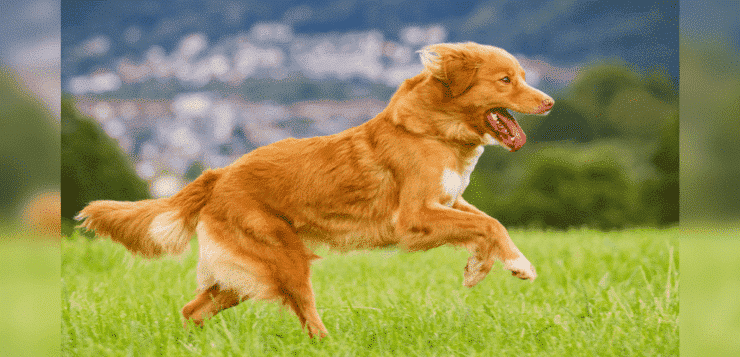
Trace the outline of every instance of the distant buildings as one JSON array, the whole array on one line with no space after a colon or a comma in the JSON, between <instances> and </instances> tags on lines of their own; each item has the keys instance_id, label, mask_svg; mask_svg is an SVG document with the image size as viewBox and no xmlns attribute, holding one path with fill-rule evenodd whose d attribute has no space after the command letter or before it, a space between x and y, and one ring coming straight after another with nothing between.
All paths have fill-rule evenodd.
<instances>
[{"instance_id":1,"label":"distant buildings","mask_svg":"<svg viewBox=\"0 0 740 357\"><path fill-rule=\"evenodd\" d=\"M332 134L363 123L382 111L386 103L376 99L362 99L343 102L333 101L300 102L287 106L266 102L261 103L247 102L235 97L220 98L208 93L189 93L176 96L174 100L103 100L88 96L78 97L77 102L78 109L83 113L96 119L108 135L115 139L126 153L130 155L140 177L150 182L154 194L165 194L185 183L181 179L189 168L198 162L207 168L223 167L255 148L289 137L303 137Z\"/></svg>"},{"instance_id":2,"label":"distant buildings","mask_svg":"<svg viewBox=\"0 0 740 357\"><path fill-rule=\"evenodd\" d=\"M286 23L257 23L248 31L225 37L212 44L203 33L195 32L183 36L169 53L159 45L150 46L137 56L125 55L117 59L110 55L118 45L130 49L147 35L133 26L126 31L120 44L101 34L82 41L66 54L65 63L100 62L91 73L78 73L68 77L63 88L77 97L77 105L82 112L95 118L103 128L132 158L138 174L150 182L154 195L168 195L184 184L185 173L200 167L222 167L255 148L286 138L333 134L366 121L382 111L393 90L405 79L423 70L415 52L426 45L445 41L448 31L440 25L406 27L401 30L398 42L388 40L378 31L308 35L296 34ZM532 69L528 76L529 81L569 81L576 72L554 67L544 62L522 59L523 65ZM378 86L387 89L373 92Z\"/></svg>"}]
</instances>

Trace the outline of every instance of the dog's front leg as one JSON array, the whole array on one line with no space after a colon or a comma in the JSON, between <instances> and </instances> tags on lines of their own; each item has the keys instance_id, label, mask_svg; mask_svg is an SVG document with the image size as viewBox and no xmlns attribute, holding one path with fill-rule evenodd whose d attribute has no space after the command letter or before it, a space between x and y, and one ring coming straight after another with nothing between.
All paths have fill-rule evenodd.
<instances>
[{"instance_id":1,"label":"dog's front leg","mask_svg":"<svg viewBox=\"0 0 740 357\"><path fill-rule=\"evenodd\" d=\"M401 245L410 250L426 250L446 244L453 244L467 247L473 254L469 260L465 270L464 285L468 287L474 286L487 275L496 259L503 261L506 269L511 270L513 275L522 279L534 280L536 276L535 269L519 250L511 240L505 228L495 219L479 211L469 204L465 207L451 208L441 205L434 204L421 207L415 210L404 210L405 214L400 215L396 229L401 239Z\"/></svg>"},{"instance_id":2,"label":"dog's front leg","mask_svg":"<svg viewBox=\"0 0 740 357\"><path fill-rule=\"evenodd\" d=\"M482 280L487 274L490 269L481 271L481 267L492 265L495 259L500 259L504 264L505 269L511 271L513 276L523 279L528 279L533 281L536 277L536 272L533 266L528 260L518 249L511 240L506 229L502 226L501 230L503 231L507 242L519 254L516 258L508 260L493 254L480 254L486 252L479 252L480 248L476 246L467 246L468 250L472 253L465 268L465 276L464 285L468 287L472 287ZM485 213L470 204L460 196L455 202L452 207L462 211L493 219Z\"/></svg>"}]
</instances>

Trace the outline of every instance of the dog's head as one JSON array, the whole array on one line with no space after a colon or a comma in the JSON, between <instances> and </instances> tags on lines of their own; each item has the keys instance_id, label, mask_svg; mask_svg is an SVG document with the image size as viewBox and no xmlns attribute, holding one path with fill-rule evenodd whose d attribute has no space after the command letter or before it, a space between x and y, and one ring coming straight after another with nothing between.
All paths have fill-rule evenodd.
<instances>
[{"instance_id":1,"label":"dog's head","mask_svg":"<svg viewBox=\"0 0 740 357\"><path fill-rule=\"evenodd\" d=\"M441 98L445 109L461 113L468 127L479 135L484 143L492 143L492 138L510 151L515 151L521 148L526 141L526 136L520 126L508 110L529 114L547 114L554 105L554 100L546 94L528 85L525 81L525 71L514 57L503 49L469 42L470 43L430 45L421 51L422 61L426 69L444 88Z\"/></svg>"}]
</instances>

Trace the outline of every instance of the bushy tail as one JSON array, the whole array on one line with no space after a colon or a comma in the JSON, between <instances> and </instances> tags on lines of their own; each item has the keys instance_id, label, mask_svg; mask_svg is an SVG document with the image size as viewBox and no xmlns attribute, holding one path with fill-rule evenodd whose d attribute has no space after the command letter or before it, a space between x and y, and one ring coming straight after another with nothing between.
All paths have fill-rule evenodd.
<instances>
[{"instance_id":1,"label":"bushy tail","mask_svg":"<svg viewBox=\"0 0 740 357\"><path fill-rule=\"evenodd\" d=\"M108 236L113 240L122 244L131 252L148 257L157 257L163 254L181 254L188 244L197 224L200 211L210 198L213 186L220 176L218 171L208 170L174 196L166 198L146 200L134 202L105 201L93 201L74 218L81 222L80 227L95 231L99 235Z\"/></svg>"}]
</instances>

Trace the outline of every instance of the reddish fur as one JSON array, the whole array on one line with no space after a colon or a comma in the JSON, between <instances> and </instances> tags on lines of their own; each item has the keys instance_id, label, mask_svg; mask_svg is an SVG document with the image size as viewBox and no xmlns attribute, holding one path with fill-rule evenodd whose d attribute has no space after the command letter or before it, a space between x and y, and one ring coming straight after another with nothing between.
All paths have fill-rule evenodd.
<instances>
[{"instance_id":1,"label":"reddish fur","mask_svg":"<svg viewBox=\"0 0 740 357\"><path fill-rule=\"evenodd\" d=\"M225 168L208 171L173 197L139 202L94 201L81 212L85 227L111 237L133 251L150 257L164 253L147 234L153 218L161 213L176 210L190 233L200 221L210 238L238 259L239 264L252 273L270 289L262 298L278 298L293 309L311 336L325 336L326 330L316 311L309 270L310 261L315 258L305 243L323 243L340 250L379 247L395 243L409 250L425 250L447 244L469 247L480 260L485 260L483 271L489 271L494 259L512 259L520 255L502 224L459 198L450 198L441 187L440 178L444 169L461 171L480 145L485 144L484 133L493 134L486 122L486 112L497 106L527 113L539 113L552 106L552 99L524 83L524 72L512 56L497 48L468 43L431 46L424 54L426 69L420 74L405 81L382 112L366 123L334 135L297 140L289 139L256 149ZM228 288L215 285L206 289L183 309L183 315L199 323L207 316L234 305L250 296L239 296ZM498 80L505 75L512 79L511 85L502 85ZM452 199L452 208L443 204Z\"/></svg>"},{"instance_id":2,"label":"reddish fur","mask_svg":"<svg viewBox=\"0 0 740 357\"><path fill-rule=\"evenodd\" d=\"M175 196L167 198L134 202L104 201L93 201L77 215L76 219L85 221L79 226L98 232L98 234L111 237L115 241L121 243L130 251L148 257L157 257L166 253L177 254L183 251L167 251L151 239L148 230L154 218L159 214L171 211L177 211L180 218L184 220L186 229L192 236L199 213L210 196L213 184L217 180L219 175L217 170L209 170L204 173Z\"/></svg>"},{"instance_id":3,"label":"reddish fur","mask_svg":"<svg viewBox=\"0 0 740 357\"><path fill-rule=\"evenodd\" d=\"M182 310L182 314L187 317L187 320L191 321L197 325L202 326L205 319L211 317L220 311L236 305L243 300L234 291L228 290L222 290L218 285L214 285L202 292L193 300L184 306Z\"/></svg>"}]
</instances>

